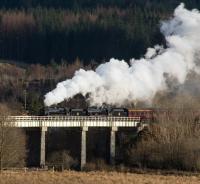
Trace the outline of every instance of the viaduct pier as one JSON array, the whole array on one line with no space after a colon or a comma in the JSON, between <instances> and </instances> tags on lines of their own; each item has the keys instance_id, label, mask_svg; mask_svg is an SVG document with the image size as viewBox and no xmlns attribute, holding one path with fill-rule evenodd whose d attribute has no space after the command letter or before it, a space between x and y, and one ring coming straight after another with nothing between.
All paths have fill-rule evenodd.
<instances>
[{"instance_id":1,"label":"viaduct pier","mask_svg":"<svg viewBox=\"0 0 200 184\"><path fill-rule=\"evenodd\" d=\"M131 128L137 128L139 132L143 128L144 124L141 122L140 117L112 117L96 116L98 117L90 116L8 116L6 120L5 126L21 128L40 128L41 132L40 143L40 166L43 167L45 166L45 160L46 156L45 155L46 152L45 147L46 149L45 143L46 145L45 139L48 128L60 128L64 127L75 128L79 127L81 130L81 153L80 164L81 170L86 163L86 142L87 132L89 128L94 127L98 128L102 127L106 127L110 129L110 163L115 165L115 146L116 142L115 140L117 129L122 127Z\"/></svg>"}]
</instances>

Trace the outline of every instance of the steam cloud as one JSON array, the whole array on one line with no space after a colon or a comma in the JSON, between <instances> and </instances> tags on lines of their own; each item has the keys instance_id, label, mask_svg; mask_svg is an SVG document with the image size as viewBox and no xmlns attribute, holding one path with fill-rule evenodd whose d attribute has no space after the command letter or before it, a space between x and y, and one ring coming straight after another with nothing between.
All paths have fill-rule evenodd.
<instances>
[{"instance_id":1,"label":"steam cloud","mask_svg":"<svg viewBox=\"0 0 200 184\"><path fill-rule=\"evenodd\" d=\"M76 72L73 78L62 82L58 83L56 88L52 91L46 94L44 102L46 106L48 106L59 103L70 98L80 93L84 96L89 93L89 101L91 105L96 105L100 106L104 103L114 105L123 105L128 102L144 101L151 102L156 93L168 89L167 80L169 78L175 79L178 84L184 84L188 74L192 72L200 73L200 59L199 55L200 51L200 12L197 10L190 11L184 8L184 3L175 8L174 17L170 20L161 23L161 31L165 36L167 44L167 49L157 45L153 48L148 48L145 58L139 60L131 59L129 65L123 60L112 59L108 62L98 66L95 71L86 71L82 69Z\"/></svg>"}]
</instances>

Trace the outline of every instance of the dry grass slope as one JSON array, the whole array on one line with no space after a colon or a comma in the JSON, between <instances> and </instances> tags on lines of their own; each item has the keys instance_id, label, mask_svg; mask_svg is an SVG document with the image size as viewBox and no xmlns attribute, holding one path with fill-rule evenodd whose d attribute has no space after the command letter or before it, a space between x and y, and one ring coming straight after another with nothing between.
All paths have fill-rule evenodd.
<instances>
[{"instance_id":1,"label":"dry grass slope","mask_svg":"<svg viewBox=\"0 0 200 184\"><path fill-rule=\"evenodd\" d=\"M19 173L5 172L0 174L0 184L23 184L27 183L32 184L58 184L56 183L63 184L119 184L169 184L173 183L174 184L199 184L200 182L200 175L198 176L177 176L169 175L169 176L149 174L135 174L127 173L105 172L91 172L87 173L83 172L76 172L68 171L66 172L61 173L55 172L56 173L50 172L37 172Z\"/></svg>"}]
</instances>

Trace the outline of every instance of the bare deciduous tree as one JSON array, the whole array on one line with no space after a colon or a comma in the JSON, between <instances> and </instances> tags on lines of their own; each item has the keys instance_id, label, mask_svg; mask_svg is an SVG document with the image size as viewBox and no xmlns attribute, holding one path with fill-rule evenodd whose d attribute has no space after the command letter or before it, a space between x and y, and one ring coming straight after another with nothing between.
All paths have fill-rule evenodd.
<instances>
[{"instance_id":1,"label":"bare deciduous tree","mask_svg":"<svg viewBox=\"0 0 200 184\"><path fill-rule=\"evenodd\" d=\"M4 105L0 105L0 170L1 170L5 167L19 167L24 166L25 162L26 154L26 148L25 143L26 143L25 139L25 135L22 129L12 127L11 124L11 122L9 122L8 117L11 111Z\"/></svg>"},{"instance_id":2,"label":"bare deciduous tree","mask_svg":"<svg viewBox=\"0 0 200 184\"><path fill-rule=\"evenodd\" d=\"M191 109L172 109L158 113L157 119L157 123L150 126L146 134L141 135L140 140L131 148L129 153L130 163L135 166L148 167L158 169L169 169L192 170L200 170L200 128L197 110Z\"/></svg>"}]
</instances>

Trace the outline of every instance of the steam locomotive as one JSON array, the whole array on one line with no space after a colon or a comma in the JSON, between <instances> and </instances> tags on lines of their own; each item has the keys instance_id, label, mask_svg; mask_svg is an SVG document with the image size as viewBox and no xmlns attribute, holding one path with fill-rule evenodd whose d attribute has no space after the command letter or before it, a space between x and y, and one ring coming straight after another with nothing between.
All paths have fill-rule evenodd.
<instances>
[{"instance_id":1,"label":"steam locomotive","mask_svg":"<svg viewBox=\"0 0 200 184\"><path fill-rule=\"evenodd\" d=\"M43 115L48 116L62 115L65 116L100 116L119 117L139 117L144 120L152 120L153 118L153 110L149 109L135 109L117 108L106 108L88 107L87 109L77 108L72 108L58 107L54 106L56 107L51 107L45 108Z\"/></svg>"}]
</instances>

